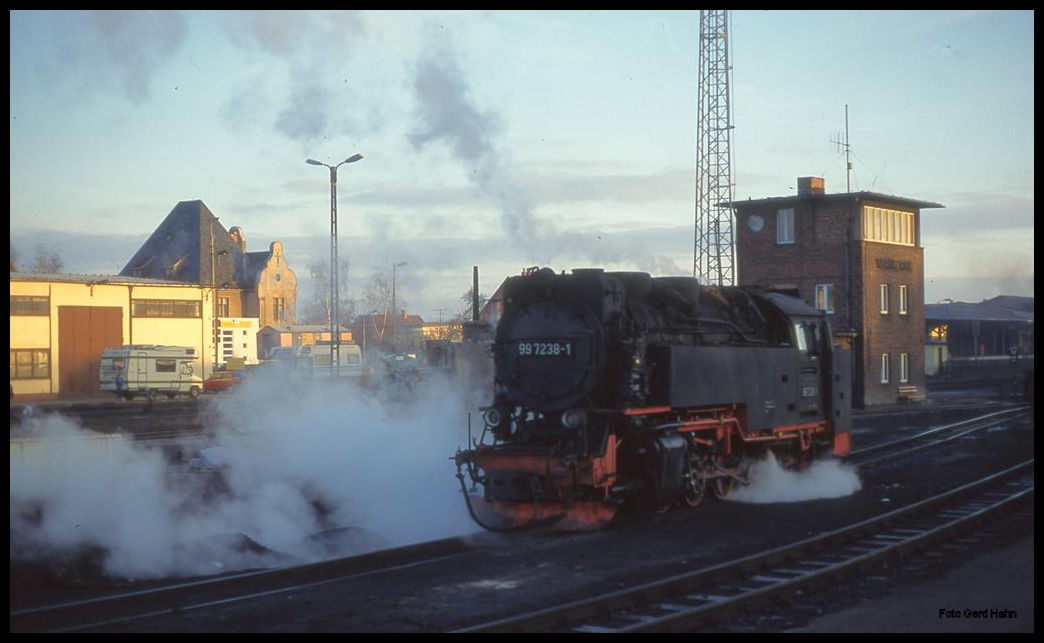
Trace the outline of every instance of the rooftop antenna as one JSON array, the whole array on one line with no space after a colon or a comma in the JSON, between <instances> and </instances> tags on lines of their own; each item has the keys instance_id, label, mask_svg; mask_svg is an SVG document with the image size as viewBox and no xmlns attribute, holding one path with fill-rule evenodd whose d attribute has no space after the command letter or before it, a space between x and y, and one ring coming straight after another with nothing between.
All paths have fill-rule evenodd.
<instances>
[{"instance_id":1,"label":"rooftop antenna","mask_svg":"<svg viewBox=\"0 0 1044 643\"><path fill-rule=\"evenodd\" d=\"M839 151L844 150L846 158L846 192L851 192L850 183L850 177L852 169L852 164L850 160L850 142L849 135L848 106L846 103L845 108L845 130L843 140L840 134L832 141L837 147Z\"/></svg>"}]
</instances>

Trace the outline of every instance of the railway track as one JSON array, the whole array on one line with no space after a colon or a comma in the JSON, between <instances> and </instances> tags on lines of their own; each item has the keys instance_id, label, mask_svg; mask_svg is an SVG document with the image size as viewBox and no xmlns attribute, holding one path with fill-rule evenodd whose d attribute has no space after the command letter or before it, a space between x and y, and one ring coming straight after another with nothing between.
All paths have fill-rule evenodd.
<instances>
[{"instance_id":1,"label":"railway track","mask_svg":"<svg viewBox=\"0 0 1044 643\"><path fill-rule=\"evenodd\" d=\"M39 428L51 416L56 415L69 420L81 427L102 435L121 434L139 441L162 439L173 440L186 436L193 437L202 432L215 413L212 405L205 402L168 401L157 400L151 405L147 402L97 402L89 404L74 404L66 406L48 406L22 405L11 409L11 438L16 439L34 439L39 434Z\"/></svg>"},{"instance_id":2,"label":"railway track","mask_svg":"<svg viewBox=\"0 0 1044 643\"><path fill-rule=\"evenodd\" d=\"M1008 422L1028 417L1029 409L1025 406L1019 406L928 429L899 439L882 442L851 451L843 460L848 464L862 467L883 461L890 461L900 455L909 455L930 448L958 440L972 434L993 428Z\"/></svg>"},{"instance_id":3,"label":"railway track","mask_svg":"<svg viewBox=\"0 0 1044 643\"><path fill-rule=\"evenodd\" d=\"M324 584L334 583L354 577L378 574L419 566L465 555L478 549L463 538L451 538L336 560L291 567L234 574L222 577L191 581L55 604L19 609L10 612L10 632L65 632L99 630L150 618L174 614L187 614L195 611L279 593L289 593Z\"/></svg>"},{"instance_id":4,"label":"railway track","mask_svg":"<svg viewBox=\"0 0 1044 643\"><path fill-rule=\"evenodd\" d=\"M1019 465L923 501L853 525L785 546L713 567L671 577L631 588L531 613L465 628L460 632L615 632L692 631L755 601L777 597L810 584L817 584L914 551L936 546L1002 514L1033 506L1033 460Z\"/></svg>"},{"instance_id":5,"label":"railway track","mask_svg":"<svg viewBox=\"0 0 1044 643\"><path fill-rule=\"evenodd\" d=\"M968 528L996 512L1032 503L1032 460L1022 466L1021 482L1005 490L1006 482L996 477L856 525L772 551L635 588L512 619L475 626L461 631L628 631L686 629L728 613L732 609L899 554L946 537L951 529ZM432 563L482 549L458 538L299 567L244 573L43 606L12 610L10 616L11 631L101 631L165 615L185 614L274 594L294 592L310 587ZM986 429L987 423L1008 422L1022 409L1013 409L924 431L901 441L891 441L854 452L879 455L903 442L917 449L939 444L942 433ZM990 494L1019 495L1004 502L992 503ZM963 527L947 527L946 515L959 518ZM982 492L979 500L970 500L976 489ZM993 509L982 503L1001 504L1003 508ZM992 492L979 486L994 484ZM971 511L961 519L958 513Z\"/></svg>"}]
</instances>

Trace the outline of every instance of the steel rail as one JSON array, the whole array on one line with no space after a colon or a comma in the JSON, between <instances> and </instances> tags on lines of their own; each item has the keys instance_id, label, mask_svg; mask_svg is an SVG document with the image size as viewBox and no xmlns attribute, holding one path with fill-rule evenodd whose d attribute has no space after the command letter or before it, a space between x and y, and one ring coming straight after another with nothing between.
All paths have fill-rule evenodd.
<instances>
[{"instance_id":1,"label":"steel rail","mask_svg":"<svg viewBox=\"0 0 1044 643\"><path fill-rule=\"evenodd\" d=\"M1000 511L1033 500L1032 478L1033 459L936 496L864 521L775 549L718 565L555 607L458 630L462 632L510 632L557 631L602 632L667 631L688 627L751 601L778 594L806 583L815 582L923 544ZM1023 482L1018 490L995 492L990 491L1006 482L1021 477ZM916 521L934 520L935 524L925 528ZM966 499L971 509L953 507ZM617 620L620 625L605 625Z\"/></svg>"},{"instance_id":2,"label":"steel rail","mask_svg":"<svg viewBox=\"0 0 1044 643\"><path fill-rule=\"evenodd\" d=\"M867 446L849 453L842 458L846 463L862 466L900 455L907 455L962 438L970 434L992 428L1003 422L1028 413L1028 407L1020 407L992 413L929 429L913 435L886 442ZM892 447L894 450L875 457L865 457L871 453L878 452ZM907 446L920 441L925 443L914 446Z\"/></svg>"},{"instance_id":3,"label":"steel rail","mask_svg":"<svg viewBox=\"0 0 1044 643\"><path fill-rule=\"evenodd\" d=\"M383 550L357 556L282 568L252 571L61 603L11 610L10 615L10 632L66 632L88 630L153 617L185 612L258 597L341 581L352 578L401 570L468 554L479 549L464 537L454 537L395 549Z\"/></svg>"}]
</instances>

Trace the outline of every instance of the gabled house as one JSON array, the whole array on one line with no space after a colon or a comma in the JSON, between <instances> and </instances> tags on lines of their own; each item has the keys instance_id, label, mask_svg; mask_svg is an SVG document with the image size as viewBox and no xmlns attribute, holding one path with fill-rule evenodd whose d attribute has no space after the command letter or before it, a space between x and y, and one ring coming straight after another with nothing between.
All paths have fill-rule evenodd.
<instances>
[{"instance_id":1,"label":"gabled house","mask_svg":"<svg viewBox=\"0 0 1044 643\"><path fill-rule=\"evenodd\" d=\"M273 241L267 251L247 252L245 234L239 226L227 230L201 200L179 202L121 271L120 276L159 279L188 283L211 288L214 293L215 316L219 318L251 317L259 319L259 327L280 324L293 324L296 320L297 277L287 263L281 242Z\"/></svg>"}]
</instances>

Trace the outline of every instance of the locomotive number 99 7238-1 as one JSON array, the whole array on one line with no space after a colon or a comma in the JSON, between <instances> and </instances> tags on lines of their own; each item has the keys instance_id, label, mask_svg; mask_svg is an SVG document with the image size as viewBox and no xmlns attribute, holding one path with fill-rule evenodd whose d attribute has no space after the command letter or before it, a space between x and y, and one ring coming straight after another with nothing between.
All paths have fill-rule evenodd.
<instances>
[{"instance_id":1,"label":"locomotive number 99 7238-1","mask_svg":"<svg viewBox=\"0 0 1044 643\"><path fill-rule=\"evenodd\" d=\"M564 357L566 358L574 356L574 349L572 341L568 340L527 340L523 341L518 341L516 345L518 357Z\"/></svg>"}]
</instances>

